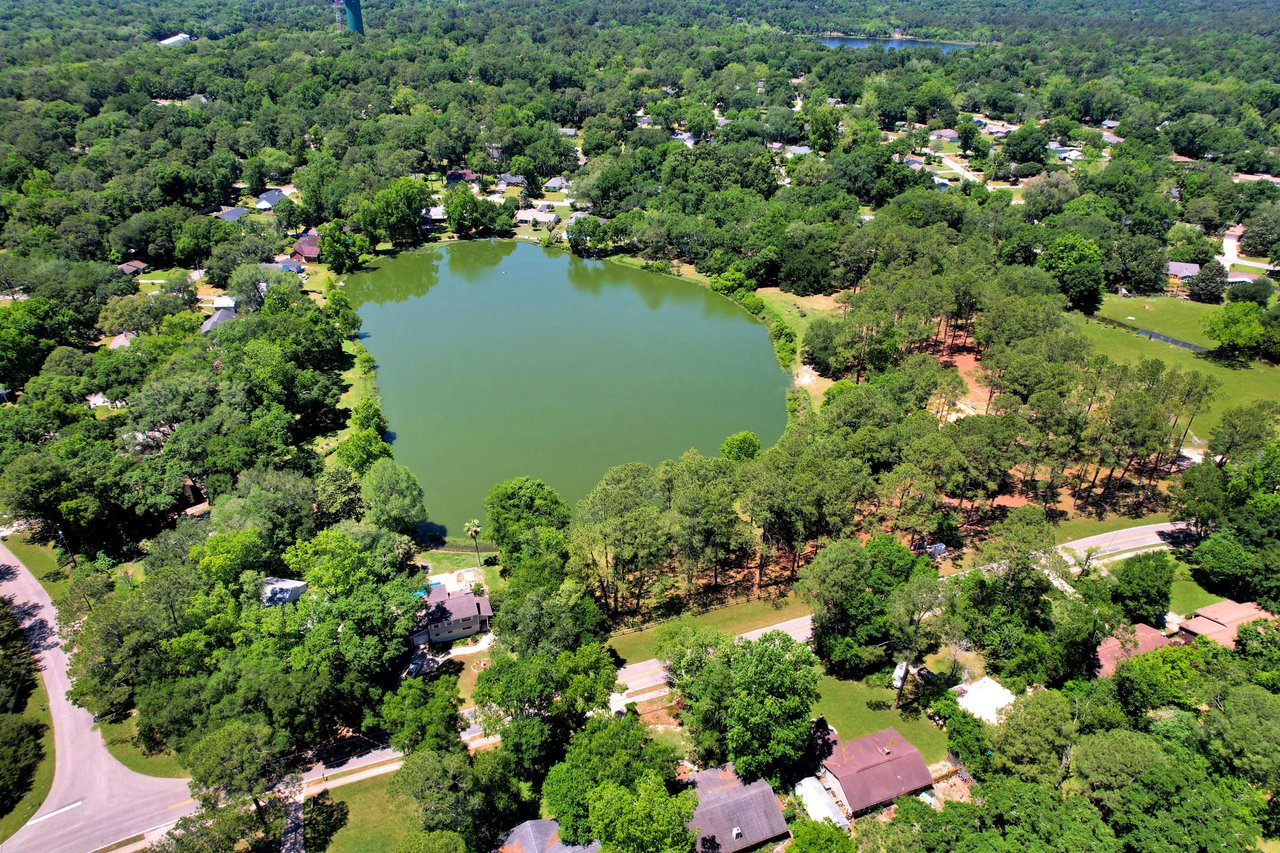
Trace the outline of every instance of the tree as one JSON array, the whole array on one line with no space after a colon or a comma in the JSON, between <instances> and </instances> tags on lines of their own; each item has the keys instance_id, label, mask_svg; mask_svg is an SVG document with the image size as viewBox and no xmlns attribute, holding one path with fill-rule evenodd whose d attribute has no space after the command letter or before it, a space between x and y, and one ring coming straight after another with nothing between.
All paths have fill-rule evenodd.
<instances>
[{"instance_id":1,"label":"tree","mask_svg":"<svg viewBox=\"0 0 1280 853\"><path fill-rule=\"evenodd\" d=\"M476 561L477 569L482 565L478 545L478 538L482 530L480 523L478 519L471 519L464 523L463 529L466 536L472 539L476 554Z\"/></svg>"},{"instance_id":2,"label":"tree","mask_svg":"<svg viewBox=\"0 0 1280 853\"><path fill-rule=\"evenodd\" d=\"M1245 231L1240 240L1240 250L1247 255L1262 257L1273 257L1269 254L1280 241L1280 203L1270 201L1259 206L1245 222Z\"/></svg>"},{"instance_id":3,"label":"tree","mask_svg":"<svg viewBox=\"0 0 1280 853\"><path fill-rule=\"evenodd\" d=\"M366 237L349 231L342 221L335 221L322 226L318 230L318 249L320 262L327 265L336 275L343 275L359 267L362 255L369 253L372 249Z\"/></svg>"},{"instance_id":4,"label":"tree","mask_svg":"<svg viewBox=\"0 0 1280 853\"><path fill-rule=\"evenodd\" d=\"M357 218L363 230L389 242L397 249L407 248L421 243L423 234L422 212L430 202L431 192L424 182L413 178L406 177L396 179L361 205Z\"/></svg>"},{"instance_id":5,"label":"tree","mask_svg":"<svg viewBox=\"0 0 1280 853\"><path fill-rule=\"evenodd\" d=\"M368 521L384 529L403 534L413 534L427 519L423 489L411 471L388 458L378 458L368 469L362 478L361 487L361 498L366 508L365 516Z\"/></svg>"},{"instance_id":6,"label":"tree","mask_svg":"<svg viewBox=\"0 0 1280 853\"><path fill-rule=\"evenodd\" d=\"M43 749L41 742L45 727L37 721L25 717L19 713L0 713L0 748L6 759L0 767L0 812L9 813L30 789L36 769L43 757Z\"/></svg>"},{"instance_id":7,"label":"tree","mask_svg":"<svg viewBox=\"0 0 1280 853\"><path fill-rule=\"evenodd\" d=\"M979 129L974 121L970 118L965 118L956 124L957 140L962 151L972 151L974 148L974 144L980 135Z\"/></svg>"},{"instance_id":8,"label":"tree","mask_svg":"<svg viewBox=\"0 0 1280 853\"><path fill-rule=\"evenodd\" d=\"M1087 315L1092 315L1100 306L1104 297L1104 277L1101 265L1095 262L1084 262L1075 264L1062 271L1059 277L1060 286L1072 309L1078 310Z\"/></svg>"},{"instance_id":9,"label":"tree","mask_svg":"<svg viewBox=\"0 0 1280 853\"><path fill-rule=\"evenodd\" d=\"M266 799L284 782L290 778L272 742L272 732L267 726L242 720L234 720L202 737L183 758L190 775L193 794L205 808L214 809L223 800L247 799L251 801L255 812L266 826L263 810Z\"/></svg>"},{"instance_id":10,"label":"tree","mask_svg":"<svg viewBox=\"0 0 1280 853\"><path fill-rule=\"evenodd\" d=\"M726 709L726 741L728 754L740 776L747 780L762 777L777 779L790 778L803 758L810 753L812 744L810 711L819 698L817 660L805 644L796 641L781 631L770 631L757 640L742 642L734 652L731 663L732 693Z\"/></svg>"},{"instance_id":11,"label":"tree","mask_svg":"<svg viewBox=\"0 0 1280 853\"><path fill-rule=\"evenodd\" d=\"M1234 463L1242 463L1262 452L1268 444L1275 441L1280 430L1280 404L1270 400L1259 400L1245 405L1230 407L1224 411L1219 425L1209 443L1209 451L1218 461L1219 468Z\"/></svg>"},{"instance_id":12,"label":"tree","mask_svg":"<svg viewBox=\"0 0 1280 853\"><path fill-rule=\"evenodd\" d=\"M361 400L352 408L350 419L351 426L360 430L369 430L381 435L386 432L388 424L378 399L371 397Z\"/></svg>"},{"instance_id":13,"label":"tree","mask_svg":"<svg viewBox=\"0 0 1280 853\"><path fill-rule=\"evenodd\" d=\"M1264 334L1263 311L1254 301L1237 301L1228 303L1204 318L1204 329L1207 336L1218 342L1220 348L1230 353L1250 352L1258 348L1262 342Z\"/></svg>"},{"instance_id":14,"label":"tree","mask_svg":"<svg viewBox=\"0 0 1280 853\"><path fill-rule=\"evenodd\" d=\"M1202 266L1200 270L1188 283L1188 293L1191 299L1202 303L1217 304L1221 302L1228 285L1227 271L1218 261L1213 260Z\"/></svg>"},{"instance_id":15,"label":"tree","mask_svg":"<svg viewBox=\"0 0 1280 853\"><path fill-rule=\"evenodd\" d=\"M947 615L945 605L946 591L935 572L924 568L918 571L892 592L886 614L890 631L890 642L897 661L913 665L931 648L935 648L941 635L941 625ZM899 706L907 681L904 677L895 697L895 708Z\"/></svg>"},{"instance_id":16,"label":"tree","mask_svg":"<svg viewBox=\"0 0 1280 853\"><path fill-rule=\"evenodd\" d=\"M455 833L465 839L469 850L491 850L500 833L510 826L523 807L518 784L512 772L511 759L504 749L476 755L471 761L463 750L440 751L421 749L407 755L400 769L396 771L389 786L391 792L413 798L418 804L422 830L431 833Z\"/></svg>"},{"instance_id":17,"label":"tree","mask_svg":"<svg viewBox=\"0 0 1280 853\"><path fill-rule=\"evenodd\" d=\"M609 623L592 597L574 580L564 580L557 590L539 586L529 590L521 596L508 595L495 616L494 631L505 648L522 655L537 652L553 654L575 650L588 643L603 642L610 633Z\"/></svg>"},{"instance_id":18,"label":"tree","mask_svg":"<svg viewBox=\"0 0 1280 853\"><path fill-rule=\"evenodd\" d=\"M720 452L722 457L736 463L754 459L760 454L761 444L758 438L753 432L744 431L728 436L721 445Z\"/></svg>"},{"instance_id":19,"label":"tree","mask_svg":"<svg viewBox=\"0 0 1280 853\"><path fill-rule=\"evenodd\" d=\"M616 717L593 717L582 732L575 734L571 740L564 760L550 769L542 790L547 809L559 822L561 838L571 844L588 844L592 839L589 809L598 787L606 782L633 789L646 776L656 776L668 785L674 780L676 756L672 748L652 741L642 720L632 711Z\"/></svg>"},{"instance_id":20,"label":"tree","mask_svg":"<svg viewBox=\"0 0 1280 853\"><path fill-rule=\"evenodd\" d=\"M993 767L996 771L1013 775L1028 782L1055 784L1063 777L1062 763L1075 732L1069 701L1057 690L1039 690L1018 698L1008 710L1000 726L992 732Z\"/></svg>"},{"instance_id":21,"label":"tree","mask_svg":"<svg viewBox=\"0 0 1280 853\"><path fill-rule=\"evenodd\" d=\"M1280 697L1259 686L1247 684L1233 687L1220 703L1212 706L1205 718L1205 750L1217 770L1225 775L1237 776L1267 791L1280 789Z\"/></svg>"},{"instance_id":22,"label":"tree","mask_svg":"<svg viewBox=\"0 0 1280 853\"><path fill-rule=\"evenodd\" d=\"M589 819L594 835L602 844L602 853L688 853L697 834L685 826L692 818L697 801L696 794L690 789L674 795L669 794L661 778L655 775L647 775L636 784L634 791L612 782L606 782L597 788L591 798Z\"/></svg>"},{"instance_id":23,"label":"tree","mask_svg":"<svg viewBox=\"0 0 1280 853\"><path fill-rule=\"evenodd\" d=\"M1272 298L1275 292L1275 287L1270 279L1261 276L1256 279L1238 282L1230 286L1226 294L1227 302L1253 302L1264 310L1270 306Z\"/></svg>"},{"instance_id":24,"label":"tree","mask_svg":"<svg viewBox=\"0 0 1280 853\"><path fill-rule=\"evenodd\" d=\"M338 461L362 477L376 461L391 458L392 450L379 433L369 429L355 429L339 443L335 451L335 455Z\"/></svg>"},{"instance_id":25,"label":"tree","mask_svg":"<svg viewBox=\"0 0 1280 853\"><path fill-rule=\"evenodd\" d=\"M1010 162L1021 164L1033 163L1042 164L1046 161L1047 154L1048 134L1043 128L1034 123L1027 123L1009 135L1005 141L1004 154Z\"/></svg>"},{"instance_id":26,"label":"tree","mask_svg":"<svg viewBox=\"0 0 1280 853\"><path fill-rule=\"evenodd\" d=\"M1112 572L1116 582L1114 600L1131 622L1142 622L1158 627L1162 626L1170 604L1171 589L1174 576L1174 565L1165 552L1153 552L1135 556L1122 561Z\"/></svg>"},{"instance_id":27,"label":"tree","mask_svg":"<svg viewBox=\"0 0 1280 853\"><path fill-rule=\"evenodd\" d=\"M394 693L389 693L382 702L381 716L390 734L392 745L401 752L410 753L420 747L441 752L461 748L462 744L459 735L461 720L458 711L461 702L458 692L458 676L442 675L429 680L419 677L405 679Z\"/></svg>"},{"instance_id":28,"label":"tree","mask_svg":"<svg viewBox=\"0 0 1280 853\"><path fill-rule=\"evenodd\" d=\"M489 537L505 556L516 550L523 538L539 527L549 527L560 531L568 527L572 511L559 495L542 481L527 477L523 477L498 484L491 489L485 501L488 518Z\"/></svg>"},{"instance_id":29,"label":"tree","mask_svg":"<svg viewBox=\"0 0 1280 853\"><path fill-rule=\"evenodd\" d=\"M828 820L820 822L801 818L790 825L792 840L787 849L792 853L855 853L854 843L848 833Z\"/></svg>"}]
</instances>

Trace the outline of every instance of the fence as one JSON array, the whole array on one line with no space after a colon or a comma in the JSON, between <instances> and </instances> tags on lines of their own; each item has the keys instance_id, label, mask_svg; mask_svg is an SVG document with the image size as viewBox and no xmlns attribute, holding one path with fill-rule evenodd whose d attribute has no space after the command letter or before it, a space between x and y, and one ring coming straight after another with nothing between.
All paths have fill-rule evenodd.
<instances>
[{"instance_id":1,"label":"fence","mask_svg":"<svg viewBox=\"0 0 1280 853\"><path fill-rule=\"evenodd\" d=\"M1194 352L1208 352L1207 348L1135 326L1115 319L1095 315L1092 319L1098 322L1139 334L1150 339L1157 340Z\"/></svg>"}]
</instances>

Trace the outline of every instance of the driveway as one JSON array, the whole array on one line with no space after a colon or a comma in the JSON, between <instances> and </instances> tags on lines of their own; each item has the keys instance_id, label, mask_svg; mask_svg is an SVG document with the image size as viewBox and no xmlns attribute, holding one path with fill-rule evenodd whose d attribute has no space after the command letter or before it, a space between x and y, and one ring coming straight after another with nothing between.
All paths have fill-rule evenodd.
<instances>
[{"instance_id":1,"label":"driveway","mask_svg":"<svg viewBox=\"0 0 1280 853\"><path fill-rule=\"evenodd\" d=\"M5 545L0 542L0 592L16 609L37 653L37 659L49 697L55 744L55 767L52 788L39 810L18 833L0 846L0 852L84 853L171 823L196 810L185 780L154 778L125 769L109 752L89 713L71 704L65 696L70 687L66 657L56 634L56 613L46 591Z\"/></svg>"}]
</instances>

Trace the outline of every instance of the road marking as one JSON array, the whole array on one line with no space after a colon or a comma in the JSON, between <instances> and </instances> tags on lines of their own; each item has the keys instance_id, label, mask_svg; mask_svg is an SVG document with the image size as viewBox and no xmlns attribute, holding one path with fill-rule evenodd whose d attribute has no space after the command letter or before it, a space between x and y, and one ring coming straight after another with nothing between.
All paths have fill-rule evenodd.
<instances>
[{"instance_id":1,"label":"road marking","mask_svg":"<svg viewBox=\"0 0 1280 853\"><path fill-rule=\"evenodd\" d=\"M195 799L189 799L179 802L171 804L166 807L171 809L187 805L195 802Z\"/></svg>"},{"instance_id":2,"label":"road marking","mask_svg":"<svg viewBox=\"0 0 1280 853\"><path fill-rule=\"evenodd\" d=\"M55 810L46 814L33 818L27 822L28 825L35 824L68 811L82 805L83 800L81 800Z\"/></svg>"}]
</instances>

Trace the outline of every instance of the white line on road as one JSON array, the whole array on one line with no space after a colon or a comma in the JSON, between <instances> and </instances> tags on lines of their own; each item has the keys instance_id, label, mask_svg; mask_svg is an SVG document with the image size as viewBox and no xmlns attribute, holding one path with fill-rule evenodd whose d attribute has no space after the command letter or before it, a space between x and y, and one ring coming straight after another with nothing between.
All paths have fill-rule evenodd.
<instances>
[{"instance_id":1,"label":"white line on road","mask_svg":"<svg viewBox=\"0 0 1280 853\"><path fill-rule=\"evenodd\" d=\"M35 824L75 808L83 804L83 800L81 800L55 810L46 814L33 818L26 823L30 824Z\"/></svg>"}]
</instances>

